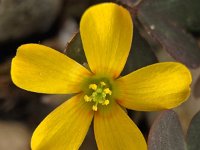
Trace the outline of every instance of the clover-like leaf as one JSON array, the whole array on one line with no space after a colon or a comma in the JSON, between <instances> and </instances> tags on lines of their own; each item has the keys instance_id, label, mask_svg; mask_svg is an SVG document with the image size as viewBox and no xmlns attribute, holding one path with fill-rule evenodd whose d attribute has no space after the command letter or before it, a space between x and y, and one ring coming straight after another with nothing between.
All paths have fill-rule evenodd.
<instances>
[{"instance_id":1,"label":"clover-like leaf","mask_svg":"<svg viewBox=\"0 0 200 150\"><path fill-rule=\"evenodd\" d=\"M198 0L150 0L146 1L143 1L139 9L146 15L150 17L150 16L153 17L160 16L166 20L169 20L191 31L198 32L200 31L200 10L199 12L200 6L200 1ZM129 0L129 6L131 6Z\"/></svg>"},{"instance_id":2,"label":"clover-like leaf","mask_svg":"<svg viewBox=\"0 0 200 150\"><path fill-rule=\"evenodd\" d=\"M158 62L157 58L152 50L150 46L144 38L142 37L137 29L138 28L135 28L134 33L131 49L125 66L124 70L122 74L127 74L138 69L151 64Z\"/></svg>"},{"instance_id":3,"label":"clover-like leaf","mask_svg":"<svg viewBox=\"0 0 200 150\"><path fill-rule=\"evenodd\" d=\"M193 93L196 98L200 97L200 75L194 84Z\"/></svg>"},{"instance_id":4,"label":"clover-like leaf","mask_svg":"<svg viewBox=\"0 0 200 150\"><path fill-rule=\"evenodd\" d=\"M159 43L160 43L163 48L168 51L169 54L177 60L183 63L189 67L192 68L197 68L200 64L200 49L198 46L197 42L193 37L193 36L188 33L182 28L175 23L171 21L166 19L162 16L159 15L161 14L154 15L152 16L148 14L142 9L140 9L137 14L140 22L141 22L144 27L146 31L150 36L153 39Z\"/></svg>"},{"instance_id":5,"label":"clover-like leaf","mask_svg":"<svg viewBox=\"0 0 200 150\"><path fill-rule=\"evenodd\" d=\"M81 39L80 34L78 31L71 40L72 41L69 41L64 52L65 54L79 63L82 64L87 62L83 48L82 42Z\"/></svg>"},{"instance_id":6,"label":"clover-like leaf","mask_svg":"<svg viewBox=\"0 0 200 150\"><path fill-rule=\"evenodd\" d=\"M134 7L138 5L141 1L142 0L118 0L119 2L120 3L126 6L134 8L132 7Z\"/></svg>"},{"instance_id":7,"label":"clover-like leaf","mask_svg":"<svg viewBox=\"0 0 200 150\"><path fill-rule=\"evenodd\" d=\"M199 150L200 148L200 110L193 118L188 129L187 136L187 142L188 150Z\"/></svg>"},{"instance_id":8,"label":"clover-like leaf","mask_svg":"<svg viewBox=\"0 0 200 150\"><path fill-rule=\"evenodd\" d=\"M175 112L171 110L166 110L168 111L163 112L155 121L152 127L151 127L148 139L148 149L151 150L186 150L186 145L185 143L181 125L177 115Z\"/></svg>"}]
</instances>

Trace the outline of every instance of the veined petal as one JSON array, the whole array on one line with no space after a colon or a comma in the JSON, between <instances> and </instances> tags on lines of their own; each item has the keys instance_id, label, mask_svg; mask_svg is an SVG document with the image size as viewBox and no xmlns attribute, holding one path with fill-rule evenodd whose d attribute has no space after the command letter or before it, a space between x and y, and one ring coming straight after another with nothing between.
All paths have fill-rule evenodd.
<instances>
[{"instance_id":1,"label":"veined petal","mask_svg":"<svg viewBox=\"0 0 200 150\"><path fill-rule=\"evenodd\" d=\"M31 142L31 146L32 150L67 150L75 150L79 148L83 141L85 137L91 123L93 116L93 111L91 110L91 106L84 102L82 94L80 94L73 97L64 103L47 116L36 129L33 134Z\"/></svg>"},{"instance_id":2,"label":"veined petal","mask_svg":"<svg viewBox=\"0 0 200 150\"><path fill-rule=\"evenodd\" d=\"M62 94L74 93L80 91L80 84L84 78L90 75L90 72L82 66L77 63L73 60L61 53L48 47L42 45L36 44L26 44L19 47L15 56L12 61L11 72L11 76L14 83L21 88L30 91L43 93Z\"/></svg>"},{"instance_id":3,"label":"veined petal","mask_svg":"<svg viewBox=\"0 0 200 150\"><path fill-rule=\"evenodd\" d=\"M152 111L165 109L169 109L177 106L183 102L189 97L190 93L190 84L192 80L191 75L188 69L183 65L179 63L171 62L166 62L164 63L159 63L145 67L136 71L116 80L116 88L117 86L116 98L118 101L118 103L127 108L135 110L148 111Z\"/></svg>"},{"instance_id":4,"label":"veined petal","mask_svg":"<svg viewBox=\"0 0 200 150\"><path fill-rule=\"evenodd\" d=\"M113 3L103 3L89 8L83 15L80 24L80 32L83 44L84 49L89 66L93 73L98 74L107 74L114 78L118 77L122 70L125 64L130 50L132 38L133 29L133 25L131 17L128 11L124 8L120 6Z\"/></svg>"},{"instance_id":5,"label":"veined petal","mask_svg":"<svg viewBox=\"0 0 200 150\"><path fill-rule=\"evenodd\" d=\"M124 110L121 109L119 105L115 103L110 110L103 109L99 111L96 112L94 118L94 128L95 136L98 147L99 150L131 150L129 149L136 150L146 150L147 146L144 138L142 134L138 128L131 120L127 115Z\"/></svg>"}]
</instances>

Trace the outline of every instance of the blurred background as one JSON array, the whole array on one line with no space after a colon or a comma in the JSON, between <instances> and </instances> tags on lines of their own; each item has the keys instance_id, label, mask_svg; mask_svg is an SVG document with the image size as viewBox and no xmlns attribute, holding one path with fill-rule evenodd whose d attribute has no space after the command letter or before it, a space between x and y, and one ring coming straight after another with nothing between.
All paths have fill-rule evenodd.
<instances>
[{"instance_id":1,"label":"blurred background","mask_svg":"<svg viewBox=\"0 0 200 150\"><path fill-rule=\"evenodd\" d=\"M64 101L70 97L70 95L47 95L29 92L20 89L11 82L10 71L11 60L15 55L17 47L25 43L40 43L46 45L64 53L82 64L87 63L84 56L79 35L75 35L79 29L79 23L82 13L90 6L105 1L101 0L32 0L0 0L0 150L30 150L30 141L32 133L43 118ZM191 95L187 102L173 110L177 113L185 135L192 117L200 110L200 31L200 0L119 0L115 1L111 1L120 4L127 8L130 12L134 21L134 38L130 54L122 76L144 66L158 62L167 61L178 61L190 68L193 78ZM161 113L159 112L138 112L128 110L128 114L139 127L147 139L149 130L156 117ZM85 150L97 150L95 142L92 126L85 140L80 149ZM74 37L74 40L70 40Z\"/></svg>"}]
</instances>

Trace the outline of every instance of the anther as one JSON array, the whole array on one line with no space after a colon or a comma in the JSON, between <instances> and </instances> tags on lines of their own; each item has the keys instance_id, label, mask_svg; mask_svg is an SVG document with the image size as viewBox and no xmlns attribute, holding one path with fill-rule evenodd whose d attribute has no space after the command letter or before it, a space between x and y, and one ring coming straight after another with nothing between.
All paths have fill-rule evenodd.
<instances>
[{"instance_id":1,"label":"anther","mask_svg":"<svg viewBox=\"0 0 200 150\"><path fill-rule=\"evenodd\" d=\"M102 81L102 82L99 83L103 86L107 85L106 84L106 83Z\"/></svg>"},{"instance_id":2,"label":"anther","mask_svg":"<svg viewBox=\"0 0 200 150\"><path fill-rule=\"evenodd\" d=\"M92 109L93 111L97 111L98 109L98 104L104 105L105 106L109 104L110 103L109 98L110 100L110 94L111 96L112 92L105 82L102 81L97 84L95 83L89 84L89 89L91 89L94 91L90 91L91 96L86 95L84 96L84 100L87 102L92 102L93 104Z\"/></svg>"},{"instance_id":3,"label":"anther","mask_svg":"<svg viewBox=\"0 0 200 150\"><path fill-rule=\"evenodd\" d=\"M95 84L90 84L89 86L89 90L90 89L96 90L97 89L97 85Z\"/></svg>"},{"instance_id":4,"label":"anther","mask_svg":"<svg viewBox=\"0 0 200 150\"><path fill-rule=\"evenodd\" d=\"M86 102L90 102L91 100L92 99L88 96L86 95L85 94L84 99Z\"/></svg>"},{"instance_id":5,"label":"anther","mask_svg":"<svg viewBox=\"0 0 200 150\"><path fill-rule=\"evenodd\" d=\"M107 94L111 95L112 93L110 89L109 88L106 88L105 90L104 88L104 92Z\"/></svg>"},{"instance_id":6,"label":"anther","mask_svg":"<svg viewBox=\"0 0 200 150\"><path fill-rule=\"evenodd\" d=\"M102 104L103 105L108 105L109 104L109 100L105 100Z\"/></svg>"},{"instance_id":7,"label":"anther","mask_svg":"<svg viewBox=\"0 0 200 150\"><path fill-rule=\"evenodd\" d=\"M97 105L93 105L92 108L93 111L97 111Z\"/></svg>"}]
</instances>

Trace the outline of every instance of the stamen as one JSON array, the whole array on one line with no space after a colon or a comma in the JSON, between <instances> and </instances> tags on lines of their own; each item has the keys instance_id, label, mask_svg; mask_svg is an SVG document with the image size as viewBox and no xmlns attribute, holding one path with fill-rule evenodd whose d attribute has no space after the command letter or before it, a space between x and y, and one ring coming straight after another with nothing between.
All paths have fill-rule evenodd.
<instances>
[{"instance_id":1,"label":"stamen","mask_svg":"<svg viewBox=\"0 0 200 150\"><path fill-rule=\"evenodd\" d=\"M106 97L106 93L103 92L102 95L103 99L107 98Z\"/></svg>"},{"instance_id":2,"label":"stamen","mask_svg":"<svg viewBox=\"0 0 200 150\"><path fill-rule=\"evenodd\" d=\"M85 94L84 99L86 102L90 102L91 100L92 99L88 96L86 95Z\"/></svg>"},{"instance_id":3,"label":"stamen","mask_svg":"<svg viewBox=\"0 0 200 150\"><path fill-rule=\"evenodd\" d=\"M102 89L101 88L97 88L96 91L98 93L102 93Z\"/></svg>"},{"instance_id":4,"label":"stamen","mask_svg":"<svg viewBox=\"0 0 200 150\"><path fill-rule=\"evenodd\" d=\"M105 100L102 104L103 105L108 105L109 104L109 100Z\"/></svg>"},{"instance_id":5,"label":"stamen","mask_svg":"<svg viewBox=\"0 0 200 150\"><path fill-rule=\"evenodd\" d=\"M110 89L109 88L106 88L105 90L104 88L104 92L107 94L111 95L112 93Z\"/></svg>"},{"instance_id":6,"label":"stamen","mask_svg":"<svg viewBox=\"0 0 200 150\"><path fill-rule=\"evenodd\" d=\"M98 109L98 104L104 105L105 106L109 104L110 102L110 96L112 93L112 92L105 82L102 81L96 84L95 83L89 84L89 89L93 89L92 90L92 91L90 90L90 94L89 96L87 95L84 96L84 100L87 102L92 102L93 104L92 109L93 111L97 111Z\"/></svg>"},{"instance_id":7,"label":"stamen","mask_svg":"<svg viewBox=\"0 0 200 150\"><path fill-rule=\"evenodd\" d=\"M90 89L96 90L97 89L97 85L95 84L90 84L89 86L89 90Z\"/></svg>"},{"instance_id":8,"label":"stamen","mask_svg":"<svg viewBox=\"0 0 200 150\"><path fill-rule=\"evenodd\" d=\"M102 81L102 82L99 83L103 86L107 85L106 84L106 83Z\"/></svg>"},{"instance_id":9,"label":"stamen","mask_svg":"<svg viewBox=\"0 0 200 150\"><path fill-rule=\"evenodd\" d=\"M98 107L97 109L97 105L93 105L92 108L93 111L97 111Z\"/></svg>"},{"instance_id":10,"label":"stamen","mask_svg":"<svg viewBox=\"0 0 200 150\"><path fill-rule=\"evenodd\" d=\"M94 99L97 95L97 93L95 92L94 93L93 91L92 96Z\"/></svg>"}]
</instances>

